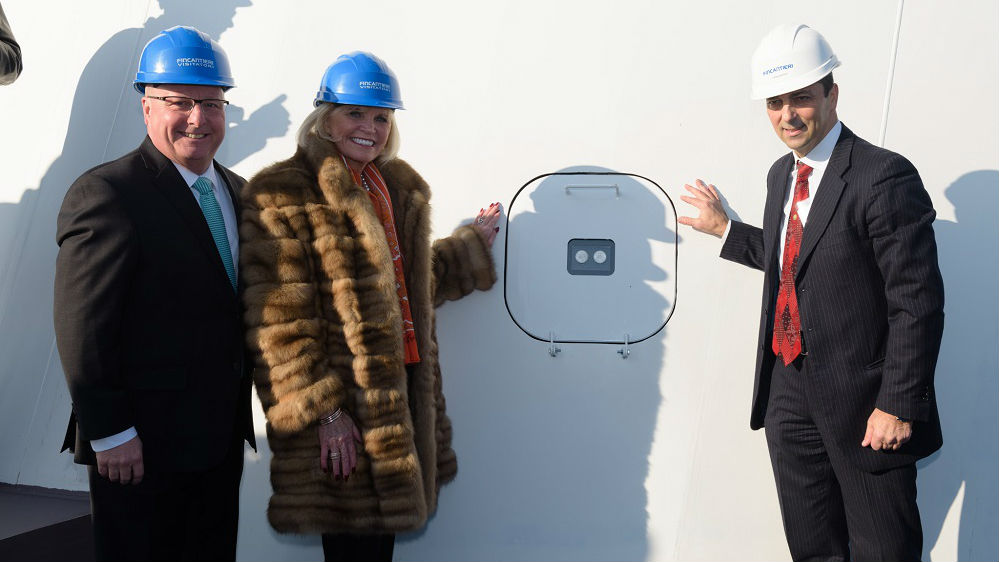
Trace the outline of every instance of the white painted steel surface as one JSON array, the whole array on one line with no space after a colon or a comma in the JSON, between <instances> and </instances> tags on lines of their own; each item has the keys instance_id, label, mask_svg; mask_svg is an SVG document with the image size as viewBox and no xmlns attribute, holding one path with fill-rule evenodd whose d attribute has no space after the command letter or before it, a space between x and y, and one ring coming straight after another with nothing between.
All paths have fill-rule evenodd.
<instances>
[{"instance_id":1,"label":"white painted steel surface","mask_svg":"<svg viewBox=\"0 0 999 562\"><path fill-rule=\"evenodd\" d=\"M947 292L947 324L936 382L945 439L943 450L920 463L919 498L926 538L923 557L934 560L994 560L999 558L999 443L997 331L999 164L997 97L999 7L993 0L796 2L674 1L329 2L324 0L94 0L90 2L2 0L24 55L24 74L0 91L0 482L85 490L86 473L58 452L70 407L51 326L55 217L65 191L79 173L137 146L143 134L138 98L129 84L142 44L165 27L192 23L219 40L230 55L238 87L229 93L231 127L218 159L246 176L294 152L294 130L308 112L322 72L338 53L368 49L387 61L400 79L407 109L397 114L403 141L401 153L434 187L434 230L443 235L493 201L507 201L534 174L582 165L640 174L658 181L681 208L682 185L700 176L718 186L736 217L760 224L766 170L786 150L774 136L758 102L749 101L748 59L760 36L779 22L804 21L822 32L845 64L834 73L841 89L838 114L857 134L904 154L916 164L939 213L936 228ZM747 429L761 274L718 260L718 240L680 229L678 305L666 329L639 345L627 362L601 345L567 345L555 360L514 325L505 309L502 286L441 307L438 324L444 382L460 465L457 479L442 490L439 511L424 531L399 537L397 560L775 560L788 558L763 434ZM321 557L317 537L279 537L265 524L269 454L257 405L258 453L249 452L242 486L240 560L313 560ZM502 232L495 249L501 272L505 247Z\"/></svg>"}]
</instances>

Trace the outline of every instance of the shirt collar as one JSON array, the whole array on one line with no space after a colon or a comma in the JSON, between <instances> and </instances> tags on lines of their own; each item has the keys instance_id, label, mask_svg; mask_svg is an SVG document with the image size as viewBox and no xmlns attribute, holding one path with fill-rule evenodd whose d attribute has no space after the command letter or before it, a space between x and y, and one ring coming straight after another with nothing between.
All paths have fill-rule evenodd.
<instances>
[{"instance_id":1,"label":"shirt collar","mask_svg":"<svg viewBox=\"0 0 999 562\"><path fill-rule=\"evenodd\" d=\"M216 170L213 163L203 174L198 174L175 162L172 162L190 189L199 177L204 177L212 182L212 185L216 187L222 187Z\"/></svg>"},{"instance_id":2,"label":"shirt collar","mask_svg":"<svg viewBox=\"0 0 999 562\"><path fill-rule=\"evenodd\" d=\"M814 147L808 154L800 158L799 160L814 169L819 168L823 169L828 163L842 130L842 123L838 120L836 123L819 144Z\"/></svg>"}]
</instances>

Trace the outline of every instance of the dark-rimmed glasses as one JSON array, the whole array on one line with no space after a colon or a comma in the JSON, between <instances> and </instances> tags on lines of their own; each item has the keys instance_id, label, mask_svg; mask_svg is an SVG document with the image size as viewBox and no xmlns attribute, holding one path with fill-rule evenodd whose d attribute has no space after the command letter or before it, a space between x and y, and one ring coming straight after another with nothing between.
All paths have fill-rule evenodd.
<instances>
[{"instance_id":1,"label":"dark-rimmed glasses","mask_svg":"<svg viewBox=\"0 0 999 562\"><path fill-rule=\"evenodd\" d=\"M146 95L145 97L162 101L167 104L168 109L182 113L189 113L194 110L195 105L200 105L203 112L214 114L220 114L224 112L225 108L229 103L227 100L219 99L196 99L180 96L167 96L163 97L159 96Z\"/></svg>"}]
</instances>

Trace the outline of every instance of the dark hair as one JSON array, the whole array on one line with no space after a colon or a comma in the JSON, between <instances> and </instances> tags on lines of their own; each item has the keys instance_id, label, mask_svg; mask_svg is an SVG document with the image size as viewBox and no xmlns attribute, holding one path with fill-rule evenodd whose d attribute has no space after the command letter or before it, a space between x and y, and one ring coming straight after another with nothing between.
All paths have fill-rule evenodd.
<instances>
[{"instance_id":1,"label":"dark hair","mask_svg":"<svg viewBox=\"0 0 999 562\"><path fill-rule=\"evenodd\" d=\"M822 85L825 97L829 97L828 96L834 84L833 73L831 72L818 82Z\"/></svg>"}]
</instances>

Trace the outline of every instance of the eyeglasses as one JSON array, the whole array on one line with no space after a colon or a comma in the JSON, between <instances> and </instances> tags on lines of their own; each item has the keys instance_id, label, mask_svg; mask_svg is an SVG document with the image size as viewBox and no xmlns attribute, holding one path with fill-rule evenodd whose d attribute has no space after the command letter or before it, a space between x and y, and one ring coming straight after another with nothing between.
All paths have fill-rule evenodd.
<instances>
[{"instance_id":1,"label":"eyeglasses","mask_svg":"<svg viewBox=\"0 0 999 562\"><path fill-rule=\"evenodd\" d=\"M167 96L163 97L148 95L144 97L164 101L170 110L186 114L192 112L195 106L200 104L202 111L206 113L215 115L222 114L229 103L227 100L219 99L195 99L187 97L177 96Z\"/></svg>"}]
</instances>

